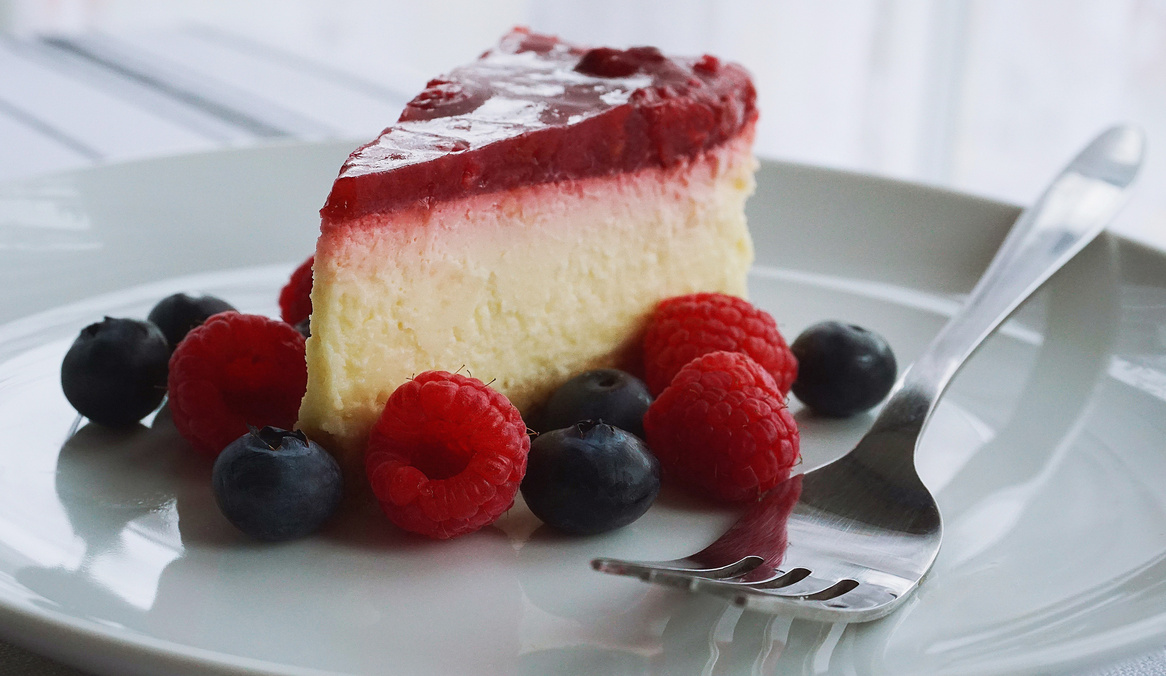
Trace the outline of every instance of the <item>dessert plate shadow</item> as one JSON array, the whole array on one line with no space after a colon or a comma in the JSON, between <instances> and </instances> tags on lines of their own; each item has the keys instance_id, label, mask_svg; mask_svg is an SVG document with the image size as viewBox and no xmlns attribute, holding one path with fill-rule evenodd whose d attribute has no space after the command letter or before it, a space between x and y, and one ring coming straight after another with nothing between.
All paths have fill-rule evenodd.
<instances>
[{"instance_id":1,"label":"dessert plate shadow","mask_svg":"<svg viewBox=\"0 0 1166 676\"><path fill-rule=\"evenodd\" d=\"M1166 631L1166 485L1166 458L1160 451L1166 414L1166 256L1114 237L1100 239L1054 279L983 347L956 380L923 439L918 466L949 524L944 546L926 584L902 611L867 625L830 625L745 613L720 601L601 575L587 565L594 556L665 560L708 545L738 513L665 493L645 517L625 529L592 538L559 537L541 526L520 502L492 528L444 544L404 537L371 509L350 511L313 538L276 545L250 543L219 515L209 491L209 464L193 455L173 430L164 409L136 429L115 433L78 421L59 390L59 362L79 329L104 315L143 317L159 298L177 291L213 293L248 311L276 314L276 294L294 266L311 252L318 207L351 143L279 146L149 161L0 186L0 426L0 637L96 674L627 673L997 674L1084 669L1160 646ZM910 184L796 165L763 162L749 212L758 260L750 279L752 299L774 314L787 338L822 319L842 319L882 332L906 365L973 284L1018 211L1012 206ZM871 418L838 421L815 418L791 400L803 434L803 469L815 466L850 448Z\"/></svg>"}]
</instances>

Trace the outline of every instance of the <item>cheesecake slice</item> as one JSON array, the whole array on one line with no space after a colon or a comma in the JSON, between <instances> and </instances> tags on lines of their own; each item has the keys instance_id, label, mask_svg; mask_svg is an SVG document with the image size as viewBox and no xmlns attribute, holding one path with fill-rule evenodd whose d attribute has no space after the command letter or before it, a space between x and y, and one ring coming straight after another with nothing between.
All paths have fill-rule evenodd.
<instances>
[{"instance_id":1,"label":"cheesecake slice","mask_svg":"<svg viewBox=\"0 0 1166 676\"><path fill-rule=\"evenodd\" d=\"M754 185L752 143L757 116L753 85L743 68L711 58L669 58L653 48L587 49L517 28L478 60L430 83L404 110L398 123L348 157L325 204L315 257L307 390L300 412L300 427L351 467L359 466L369 431L393 390L412 375L431 369L460 371L490 383L527 414L569 377L589 368L633 364L646 317L660 299L701 290L745 295L745 277L753 257L743 206Z\"/></svg>"}]
</instances>

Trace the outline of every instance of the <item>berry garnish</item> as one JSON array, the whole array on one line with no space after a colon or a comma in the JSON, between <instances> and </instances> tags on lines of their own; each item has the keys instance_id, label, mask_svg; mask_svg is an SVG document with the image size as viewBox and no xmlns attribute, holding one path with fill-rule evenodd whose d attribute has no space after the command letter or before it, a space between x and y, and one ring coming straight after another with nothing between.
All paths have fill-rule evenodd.
<instances>
[{"instance_id":1,"label":"berry garnish","mask_svg":"<svg viewBox=\"0 0 1166 676\"><path fill-rule=\"evenodd\" d=\"M767 371L745 354L721 351L699 356L683 368L650 407L644 421L648 444L659 460L666 480L674 480L692 491L717 500L733 502L755 499L787 477L798 456L799 436L796 424L784 403L784 395Z\"/></svg>"},{"instance_id":2,"label":"berry garnish","mask_svg":"<svg viewBox=\"0 0 1166 676\"><path fill-rule=\"evenodd\" d=\"M536 437L531 445L526 474L521 484L521 491L527 505L536 516L555 529L569 534L588 535L612 530L629 524L644 514L653 502L660 489L660 465L641 440L633 434L607 424L586 421Z\"/></svg>"},{"instance_id":3,"label":"berry garnish","mask_svg":"<svg viewBox=\"0 0 1166 676\"><path fill-rule=\"evenodd\" d=\"M305 339L311 337L310 316L294 324L294 327Z\"/></svg>"},{"instance_id":4,"label":"berry garnish","mask_svg":"<svg viewBox=\"0 0 1166 676\"><path fill-rule=\"evenodd\" d=\"M333 457L299 431L289 431L268 426L260 430L253 429L226 446L215 461L212 474L212 486L217 504L226 518L241 531L254 538L267 541L283 541L305 536L317 530L335 511L342 497L342 478L339 466Z\"/></svg>"},{"instance_id":5,"label":"berry garnish","mask_svg":"<svg viewBox=\"0 0 1166 676\"><path fill-rule=\"evenodd\" d=\"M310 257L294 270L288 282L281 290L279 297L279 303L282 318L285 322L294 325L308 318L312 312L311 295L313 283L313 271L314 255Z\"/></svg>"},{"instance_id":6,"label":"berry garnish","mask_svg":"<svg viewBox=\"0 0 1166 676\"><path fill-rule=\"evenodd\" d=\"M158 302L150 312L147 319L158 327L166 337L172 351L192 329L200 325L212 315L227 311L235 311L234 307L222 299L208 295L193 297L183 293L169 296Z\"/></svg>"},{"instance_id":7,"label":"berry garnish","mask_svg":"<svg viewBox=\"0 0 1166 676\"><path fill-rule=\"evenodd\" d=\"M365 458L366 472L375 495L388 519L403 529L438 539L445 539L472 532L492 522L511 506L525 470L530 443L525 425L517 409L501 394L474 378L441 371L427 371L401 385L390 396L381 415L371 431Z\"/></svg>"},{"instance_id":8,"label":"berry garnish","mask_svg":"<svg viewBox=\"0 0 1166 676\"><path fill-rule=\"evenodd\" d=\"M228 312L215 315L189 333L171 356L169 384L170 407L176 429L200 452L215 456L230 443L248 431L249 426L272 426L291 429L297 420L299 405L306 388L307 375L303 337L290 325L258 315Z\"/></svg>"},{"instance_id":9,"label":"berry garnish","mask_svg":"<svg viewBox=\"0 0 1166 676\"><path fill-rule=\"evenodd\" d=\"M592 420L601 421L625 430L643 438L643 416L652 400L647 388L643 381L625 372L615 369L596 369L575 376L559 387L550 397L534 420L534 429L541 433L571 426L580 421Z\"/></svg>"},{"instance_id":10,"label":"berry garnish","mask_svg":"<svg viewBox=\"0 0 1166 676\"><path fill-rule=\"evenodd\" d=\"M835 417L845 417L868 410L883 400L893 386L897 375L897 365L893 352L884 338L876 333L854 325L833 321L813 325L801 333L791 347L799 362L801 370L792 389L795 396L818 414Z\"/></svg>"},{"instance_id":11,"label":"berry garnish","mask_svg":"<svg viewBox=\"0 0 1166 676\"><path fill-rule=\"evenodd\" d=\"M103 321L92 324L82 330L64 357L61 369L61 385L67 400L82 415L99 424L116 427L132 425L159 406L166 393L167 369L170 352L166 338L153 323L133 319L105 317Z\"/></svg>"},{"instance_id":12,"label":"berry garnish","mask_svg":"<svg viewBox=\"0 0 1166 676\"><path fill-rule=\"evenodd\" d=\"M650 320L644 339L645 380L653 393L658 394L668 385L679 370L696 357L715 351L731 351L746 353L772 376L783 397L789 390L797 375L798 363L779 331L772 316L743 299L719 293L698 293L664 300L657 306Z\"/></svg>"}]
</instances>

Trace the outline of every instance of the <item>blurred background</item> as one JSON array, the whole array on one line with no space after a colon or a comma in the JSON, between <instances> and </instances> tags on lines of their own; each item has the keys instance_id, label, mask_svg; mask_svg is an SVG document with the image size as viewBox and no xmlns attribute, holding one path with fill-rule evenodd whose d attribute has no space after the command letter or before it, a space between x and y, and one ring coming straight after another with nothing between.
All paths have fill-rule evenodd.
<instances>
[{"instance_id":1,"label":"blurred background","mask_svg":"<svg viewBox=\"0 0 1166 676\"><path fill-rule=\"evenodd\" d=\"M762 156L880 174L936 184L1018 203L1031 201L1052 172L1100 129L1119 121L1139 123L1149 132L1151 154L1139 193L1117 228L1166 248L1166 243L1166 122L1166 0L602 0L378 0L0 0L0 179L146 156L287 139L369 138L395 119L396 110L429 78L474 57L518 23L582 43L622 46L652 44L672 53L711 53L746 64L756 78L762 112L757 149Z\"/></svg>"}]
</instances>

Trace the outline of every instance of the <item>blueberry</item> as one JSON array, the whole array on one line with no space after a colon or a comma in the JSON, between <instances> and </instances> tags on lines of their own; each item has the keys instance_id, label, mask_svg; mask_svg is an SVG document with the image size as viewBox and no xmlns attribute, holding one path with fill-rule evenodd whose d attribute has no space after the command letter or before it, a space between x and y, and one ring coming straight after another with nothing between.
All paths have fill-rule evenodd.
<instances>
[{"instance_id":1,"label":"blueberry","mask_svg":"<svg viewBox=\"0 0 1166 676\"><path fill-rule=\"evenodd\" d=\"M643 381L623 371L615 369L595 369L576 376L559 387L546 402L540 414L535 417L533 427L536 431L543 432L564 428L584 420L600 420L643 438L643 417L653 399Z\"/></svg>"},{"instance_id":2,"label":"blueberry","mask_svg":"<svg viewBox=\"0 0 1166 676\"><path fill-rule=\"evenodd\" d=\"M158 302L146 318L159 327L173 350L189 331L203 323L206 319L215 314L226 311L235 311L234 307L222 299L208 295L193 297L183 293L179 293L167 297Z\"/></svg>"},{"instance_id":3,"label":"blueberry","mask_svg":"<svg viewBox=\"0 0 1166 676\"><path fill-rule=\"evenodd\" d=\"M257 540L282 541L305 536L317 530L336 510L342 497L341 471L333 457L299 431L287 431L269 426L247 433L224 448L215 461L212 472L212 485L217 504L226 518L241 531Z\"/></svg>"},{"instance_id":4,"label":"blueberry","mask_svg":"<svg viewBox=\"0 0 1166 676\"><path fill-rule=\"evenodd\" d=\"M305 339L311 337L310 320L310 316L296 323L294 327Z\"/></svg>"},{"instance_id":5,"label":"blueberry","mask_svg":"<svg viewBox=\"0 0 1166 676\"><path fill-rule=\"evenodd\" d=\"M153 323L132 319L107 317L102 321L91 325L82 330L66 354L61 367L61 384L66 398L77 411L95 423L115 427L131 426L159 406L166 392L170 351L165 336Z\"/></svg>"},{"instance_id":6,"label":"blueberry","mask_svg":"<svg viewBox=\"0 0 1166 676\"><path fill-rule=\"evenodd\" d=\"M652 504L660 489L660 471L658 462L639 438L621 429L607 424L587 421L541 435L531 444L526 475L521 484L521 492L530 510L546 524L565 533L583 535L600 533L627 525L642 516Z\"/></svg>"},{"instance_id":7,"label":"blueberry","mask_svg":"<svg viewBox=\"0 0 1166 676\"><path fill-rule=\"evenodd\" d=\"M890 347L880 335L857 326L829 320L812 326L801 333L790 348L798 360L798 375L791 391L805 404L817 413L833 417L845 417L868 410L883 400L893 386L897 375L896 360Z\"/></svg>"}]
</instances>

